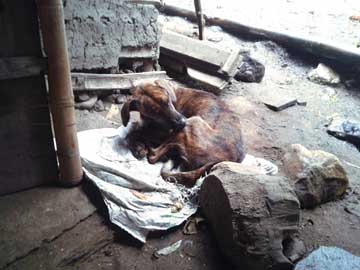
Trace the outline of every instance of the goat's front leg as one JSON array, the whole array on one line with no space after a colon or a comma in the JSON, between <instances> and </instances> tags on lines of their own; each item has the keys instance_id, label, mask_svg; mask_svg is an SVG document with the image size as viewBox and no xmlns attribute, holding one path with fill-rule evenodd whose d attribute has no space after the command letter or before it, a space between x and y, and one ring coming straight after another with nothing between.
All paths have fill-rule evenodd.
<instances>
[{"instance_id":1,"label":"goat's front leg","mask_svg":"<svg viewBox=\"0 0 360 270\"><path fill-rule=\"evenodd\" d=\"M177 143L169 142L168 143L164 143L162 144L158 147L154 149L150 149L148 155L148 161L150 164L154 164L159 161L159 159L169 152L171 150L178 147L178 145Z\"/></svg>"}]
</instances>

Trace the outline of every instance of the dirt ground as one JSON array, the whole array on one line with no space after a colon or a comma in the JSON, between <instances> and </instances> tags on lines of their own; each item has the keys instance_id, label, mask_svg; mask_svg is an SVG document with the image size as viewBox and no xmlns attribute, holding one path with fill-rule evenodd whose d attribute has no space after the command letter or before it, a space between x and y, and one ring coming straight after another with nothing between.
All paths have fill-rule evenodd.
<instances>
[{"instance_id":1,"label":"dirt ground","mask_svg":"<svg viewBox=\"0 0 360 270\"><path fill-rule=\"evenodd\" d=\"M320 149L334 154L342 160L350 181L350 186L344 198L338 201L324 204L313 210L301 211L301 216L299 237L305 242L308 252L321 245L341 247L354 254L360 256L360 217L345 210L355 206L360 215L360 154L356 147L346 142L337 139L327 134L325 125L329 117L335 115L360 119L360 93L354 86L349 90L342 84L336 87L325 86L309 82L306 74L322 60L312 57L295 54L269 41L246 41L235 38L212 26L207 33L216 37L217 43L227 47L239 46L249 51L252 56L264 64L267 69L262 83L242 83L234 81L220 96L236 112L241 116L246 147L248 152L258 157L263 157L272 161L278 165L282 174L283 162L283 155L290 144L299 143L310 149ZM72 227L65 230L57 236L43 242L30 252L8 264L4 269L53 269L57 268L74 269L191 269L232 269L222 258L213 239L210 228L206 226L195 235L187 236L182 233L182 226L166 232L151 234L146 244L141 245L124 232L109 223L104 206L98 198L99 194L86 182L81 189L91 196L98 209L80 220ZM106 112L99 113L84 111L76 111L79 131L93 128L110 127L118 127L119 121L110 122L105 118ZM265 97L290 95L307 102L307 106L295 106L280 112L273 112L263 105L262 101ZM181 239L191 244L167 256L157 259L153 258L153 252ZM194 30L194 26L179 18L162 17L161 21L170 28L176 27L191 35ZM351 79L350 75L341 73L343 81ZM343 72L343 68L335 66L336 71Z\"/></svg>"}]
</instances>

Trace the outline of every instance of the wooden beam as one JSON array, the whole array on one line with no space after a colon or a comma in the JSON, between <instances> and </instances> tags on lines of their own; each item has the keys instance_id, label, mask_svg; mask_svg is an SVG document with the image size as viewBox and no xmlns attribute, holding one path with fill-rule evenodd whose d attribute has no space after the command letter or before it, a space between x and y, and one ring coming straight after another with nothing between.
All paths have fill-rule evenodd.
<instances>
[{"instance_id":1,"label":"wooden beam","mask_svg":"<svg viewBox=\"0 0 360 270\"><path fill-rule=\"evenodd\" d=\"M131 89L135 85L139 83L144 80L168 79L165 71L155 71L153 72L132 73L124 74L105 74L83 73L72 73L72 83L74 91L80 91L84 90L88 91L95 90L112 90L121 89L119 90Z\"/></svg>"},{"instance_id":2,"label":"wooden beam","mask_svg":"<svg viewBox=\"0 0 360 270\"><path fill-rule=\"evenodd\" d=\"M47 62L45 58L35 57L28 56L30 57L14 57L0 58L0 80L13 79L40 75L42 73L46 70Z\"/></svg>"},{"instance_id":3,"label":"wooden beam","mask_svg":"<svg viewBox=\"0 0 360 270\"><path fill-rule=\"evenodd\" d=\"M202 41L179 34L169 30L163 30L162 37L160 43L161 54L167 55L186 63L187 65L211 74L217 74L227 79L235 75L237 65L240 60L240 49L236 49L235 51L226 51L211 43L206 41Z\"/></svg>"}]
</instances>

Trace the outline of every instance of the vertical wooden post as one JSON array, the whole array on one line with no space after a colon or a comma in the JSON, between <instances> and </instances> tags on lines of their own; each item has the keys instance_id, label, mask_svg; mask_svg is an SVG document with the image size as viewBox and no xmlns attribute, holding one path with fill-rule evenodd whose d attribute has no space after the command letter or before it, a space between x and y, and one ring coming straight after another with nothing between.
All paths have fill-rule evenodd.
<instances>
[{"instance_id":1,"label":"vertical wooden post","mask_svg":"<svg viewBox=\"0 0 360 270\"><path fill-rule=\"evenodd\" d=\"M202 10L201 4L201 0L194 0L195 10L195 11L197 18L199 30L199 38L200 40L204 40L205 39L204 35L204 31L205 21L204 16Z\"/></svg>"},{"instance_id":2,"label":"vertical wooden post","mask_svg":"<svg viewBox=\"0 0 360 270\"><path fill-rule=\"evenodd\" d=\"M44 47L48 57L48 77L50 105L57 148L57 153L59 164L61 184L70 186L78 184L82 179L83 173L80 158L77 137L73 93L72 89L70 67L66 40L64 20L63 5L62 0L36 0L41 29L44 42Z\"/></svg>"}]
</instances>

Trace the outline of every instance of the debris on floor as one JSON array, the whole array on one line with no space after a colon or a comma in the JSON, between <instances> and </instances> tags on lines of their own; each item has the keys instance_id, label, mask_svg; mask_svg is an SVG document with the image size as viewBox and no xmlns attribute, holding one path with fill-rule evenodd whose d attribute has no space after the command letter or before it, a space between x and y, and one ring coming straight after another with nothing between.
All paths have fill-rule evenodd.
<instances>
[{"instance_id":1,"label":"debris on floor","mask_svg":"<svg viewBox=\"0 0 360 270\"><path fill-rule=\"evenodd\" d=\"M295 270L356 270L360 269L360 257L354 255L340 248L336 247L330 247L320 246L317 250L313 251L310 255L301 261L296 265Z\"/></svg>"},{"instance_id":2,"label":"debris on floor","mask_svg":"<svg viewBox=\"0 0 360 270\"><path fill-rule=\"evenodd\" d=\"M308 79L313 82L321 84L330 85L338 85L340 82L340 76L332 69L324 64L320 63L319 63L316 69L311 70L308 75Z\"/></svg>"},{"instance_id":3,"label":"debris on floor","mask_svg":"<svg viewBox=\"0 0 360 270\"><path fill-rule=\"evenodd\" d=\"M214 234L221 251L236 267L256 270L275 269L292 269L293 263L283 253L293 240L292 239L298 231L300 214L300 204L288 181L285 177L277 175L273 176L264 175L253 167L231 162L223 162L214 166L210 174L205 178L200 190L200 206ZM295 254L291 254L291 258L296 258Z\"/></svg>"},{"instance_id":4,"label":"debris on floor","mask_svg":"<svg viewBox=\"0 0 360 270\"><path fill-rule=\"evenodd\" d=\"M190 257L196 257L196 253L194 249L194 244L192 240L185 240L182 245L182 252L186 255Z\"/></svg>"},{"instance_id":5,"label":"debris on floor","mask_svg":"<svg viewBox=\"0 0 360 270\"><path fill-rule=\"evenodd\" d=\"M331 121L329 125L327 127L327 132L332 135L342 140L348 141L349 142L357 146L358 147L360 147L360 121L344 118L338 117L334 117Z\"/></svg>"},{"instance_id":6,"label":"debris on floor","mask_svg":"<svg viewBox=\"0 0 360 270\"><path fill-rule=\"evenodd\" d=\"M84 93L81 93L75 96L76 103L77 102L84 102L90 99L91 97L92 96L88 93L86 92L82 92Z\"/></svg>"},{"instance_id":7,"label":"debris on floor","mask_svg":"<svg viewBox=\"0 0 360 270\"><path fill-rule=\"evenodd\" d=\"M205 222L205 219L201 217L190 217L186 222L183 228L183 233L186 235L198 234L198 230L201 224Z\"/></svg>"},{"instance_id":8,"label":"debris on floor","mask_svg":"<svg viewBox=\"0 0 360 270\"><path fill-rule=\"evenodd\" d=\"M284 96L273 95L272 96L268 96L263 98L263 103L269 108L274 111L281 111L293 106L297 104L297 99L292 97L283 95Z\"/></svg>"},{"instance_id":9,"label":"debris on floor","mask_svg":"<svg viewBox=\"0 0 360 270\"><path fill-rule=\"evenodd\" d=\"M100 99L98 99L94 106L94 110L98 112L106 111L105 110L105 106L102 100Z\"/></svg>"},{"instance_id":10,"label":"debris on floor","mask_svg":"<svg viewBox=\"0 0 360 270\"><path fill-rule=\"evenodd\" d=\"M306 253L306 248L304 242L302 241L297 237L293 237L289 243L286 243L287 239L285 239L285 244L284 255L293 263L295 263L301 259Z\"/></svg>"},{"instance_id":11,"label":"debris on floor","mask_svg":"<svg viewBox=\"0 0 360 270\"><path fill-rule=\"evenodd\" d=\"M245 54L243 54L242 60L238 66L238 70L234 77L236 80L246 82L257 82L257 83L261 82L265 74L265 66L261 63L255 59Z\"/></svg>"},{"instance_id":12,"label":"debris on floor","mask_svg":"<svg viewBox=\"0 0 360 270\"><path fill-rule=\"evenodd\" d=\"M290 181L303 208L313 208L320 204L340 198L345 192L349 184L349 181L346 173L339 159L334 155L325 151L317 150L312 151L299 144L292 144L284 155L284 167L289 177Z\"/></svg>"},{"instance_id":13,"label":"debris on floor","mask_svg":"<svg viewBox=\"0 0 360 270\"><path fill-rule=\"evenodd\" d=\"M81 110L89 110L93 108L98 100L98 96L96 95L89 97L89 99L85 101L81 102L75 103L75 108Z\"/></svg>"},{"instance_id":14,"label":"debris on floor","mask_svg":"<svg viewBox=\"0 0 360 270\"><path fill-rule=\"evenodd\" d=\"M162 256L166 256L172 253L173 253L180 248L183 241L181 240L178 241L168 246L154 252L154 254L153 254L155 258L158 258Z\"/></svg>"}]
</instances>

